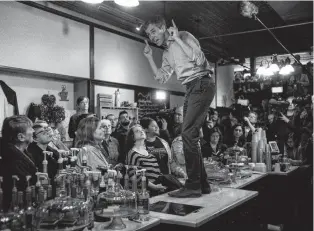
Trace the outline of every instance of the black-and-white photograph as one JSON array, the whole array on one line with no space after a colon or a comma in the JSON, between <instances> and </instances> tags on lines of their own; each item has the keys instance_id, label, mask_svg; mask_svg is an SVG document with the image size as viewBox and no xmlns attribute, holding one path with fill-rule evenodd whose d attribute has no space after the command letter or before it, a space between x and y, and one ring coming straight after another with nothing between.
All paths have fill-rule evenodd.
<instances>
[{"instance_id":1,"label":"black-and-white photograph","mask_svg":"<svg viewBox=\"0 0 314 231\"><path fill-rule=\"evenodd\" d=\"M92 0L26 1L0 0L0 231L152 231L169 230L194 231L313 231L313 102L313 1L210 1Z\"/></svg>"}]
</instances>

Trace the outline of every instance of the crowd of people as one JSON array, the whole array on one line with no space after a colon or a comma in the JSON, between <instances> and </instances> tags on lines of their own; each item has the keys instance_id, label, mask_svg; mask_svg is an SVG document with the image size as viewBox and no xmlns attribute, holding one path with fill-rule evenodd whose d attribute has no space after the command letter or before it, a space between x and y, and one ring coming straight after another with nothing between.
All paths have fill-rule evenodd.
<instances>
[{"instance_id":1,"label":"crowd of people","mask_svg":"<svg viewBox=\"0 0 314 231\"><path fill-rule=\"evenodd\" d=\"M93 114L88 113L89 101L88 97L80 97L77 101L78 112L71 117L68 132L73 141L72 147L79 148L78 159L78 165L82 163L84 151L87 155L87 164L94 171L100 166L130 165L145 168L148 181L148 186L152 196L178 188L183 185L177 179L186 179L187 175L181 130L183 122L183 107L177 107L174 112L173 117L170 122L163 119L161 128L153 118L145 117L132 123L127 111L120 111L118 118L112 114L108 114L102 121ZM262 121L259 117L260 111L249 111L243 116L242 109L229 109L225 112L210 108L199 135L203 158L210 158L225 164L232 149L237 148L250 158L250 144L254 133L260 127L266 130L267 141L277 141L281 153L294 161L296 165L312 164L313 148L313 124L312 105L297 106L291 97L287 99L289 106L285 112L276 113L276 111L268 110L267 121ZM3 121L1 148L0 175L5 178L3 186L8 193L12 187L12 175L16 175L20 178L16 185L19 190L24 190L27 184L25 176L32 176L31 183L35 184L37 171L42 171L43 151L48 151L53 153L47 157L49 178L53 180L57 170L57 162L60 150L67 151L70 147L63 145L54 145L58 143L54 138L52 130L46 122L38 119L33 123L27 116L13 116L7 118ZM8 204L10 200L10 194L6 193L7 199Z\"/></svg>"}]
</instances>

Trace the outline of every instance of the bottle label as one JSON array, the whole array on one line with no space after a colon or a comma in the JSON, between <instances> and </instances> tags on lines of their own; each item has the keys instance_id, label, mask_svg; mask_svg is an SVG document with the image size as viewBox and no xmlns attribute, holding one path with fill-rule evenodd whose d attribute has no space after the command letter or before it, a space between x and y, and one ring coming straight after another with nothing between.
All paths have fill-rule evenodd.
<instances>
[{"instance_id":1,"label":"bottle label","mask_svg":"<svg viewBox=\"0 0 314 231\"><path fill-rule=\"evenodd\" d=\"M138 201L138 212L141 214L148 214L149 212L149 201L148 197L147 199L141 199L141 197Z\"/></svg>"}]
</instances>

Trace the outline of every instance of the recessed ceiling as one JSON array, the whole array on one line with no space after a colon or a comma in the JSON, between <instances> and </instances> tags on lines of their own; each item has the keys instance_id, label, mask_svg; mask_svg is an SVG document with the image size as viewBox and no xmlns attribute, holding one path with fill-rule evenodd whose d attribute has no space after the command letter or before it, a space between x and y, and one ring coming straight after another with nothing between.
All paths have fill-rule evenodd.
<instances>
[{"instance_id":1,"label":"recessed ceiling","mask_svg":"<svg viewBox=\"0 0 314 231\"><path fill-rule=\"evenodd\" d=\"M205 53L209 60L214 61L220 58L235 57L254 57L279 53L285 53L285 51L274 39L267 31L239 34L219 37L219 35L262 29L264 28L255 20L243 17L238 13L238 1L140 1L139 7L128 8L117 5L112 1L106 1L99 5L92 5L79 1L55 1L50 3L52 3L124 29L134 33L140 33L145 36L143 32L139 32L135 29L137 22L142 22L147 20L153 15L159 14L164 15L168 23L173 19L180 30L185 30L190 32L198 38ZM307 1L294 2L286 1L253 1L259 8L259 12L258 16L267 27L275 27L307 22L313 22L313 1ZM313 23L308 23L301 25L273 30L275 34L286 47L292 52L309 51L311 46L313 46Z\"/></svg>"}]
</instances>

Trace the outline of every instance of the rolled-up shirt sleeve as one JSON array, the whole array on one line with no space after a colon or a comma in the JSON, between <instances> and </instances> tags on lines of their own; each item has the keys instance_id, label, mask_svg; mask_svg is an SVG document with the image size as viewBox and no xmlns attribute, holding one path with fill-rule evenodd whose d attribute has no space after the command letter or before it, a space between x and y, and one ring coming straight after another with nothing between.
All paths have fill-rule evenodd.
<instances>
[{"instance_id":1,"label":"rolled-up shirt sleeve","mask_svg":"<svg viewBox=\"0 0 314 231\"><path fill-rule=\"evenodd\" d=\"M192 34L188 33L183 37L183 42L184 42L192 48L192 54L193 52L192 60L199 66L203 65L207 60L202 50L201 49L199 42Z\"/></svg>"},{"instance_id":2,"label":"rolled-up shirt sleeve","mask_svg":"<svg viewBox=\"0 0 314 231\"><path fill-rule=\"evenodd\" d=\"M173 73L173 70L169 63L167 58L164 56L163 55L162 62L162 66L157 70L157 74L153 77L160 83L163 84L167 82L169 80Z\"/></svg>"}]
</instances>

